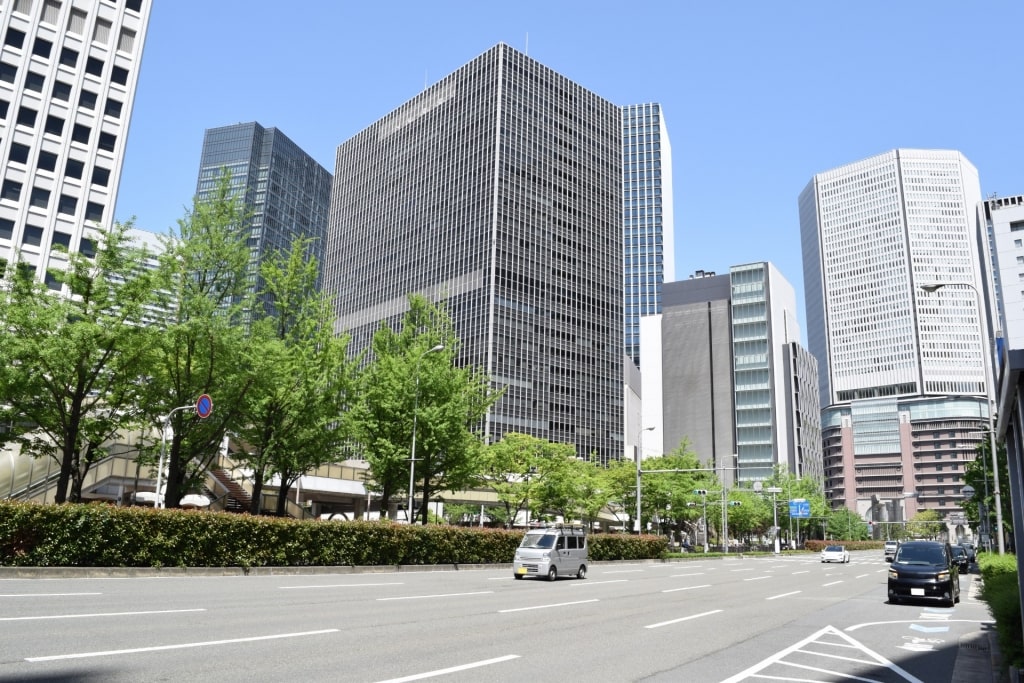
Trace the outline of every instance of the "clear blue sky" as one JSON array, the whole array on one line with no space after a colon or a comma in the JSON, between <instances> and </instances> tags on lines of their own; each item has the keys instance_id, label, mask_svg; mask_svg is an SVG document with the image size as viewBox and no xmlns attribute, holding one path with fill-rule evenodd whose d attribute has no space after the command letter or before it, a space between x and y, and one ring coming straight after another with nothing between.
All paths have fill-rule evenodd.
<instances>
[{"instance_id":1,"label":"clear blue sky","mask_svg":"<svg viewBox=\"0 0 1024 683\"><path fill-rule=\"evenodd\" d=\"M1021 46L1024 4L1018 0L967 2L940 0L691 1L519 0L510 4L476 0L394 0L390 2L227 0L175 0L153 3L116 214L119 221L136 216L136 227L163 234L182 216L194 193L204 129L252 120L278 128L333 173L336 146L498 42L509 44L616 104L661 102L673 147L677 280L699 269L725 272L730 265L772 260L798 292L801 326L805 328L797 196L814 174L899 147L957 149L979 169L983 195L1024 194L1024 51Z\"/></svg>"}]
</instances>

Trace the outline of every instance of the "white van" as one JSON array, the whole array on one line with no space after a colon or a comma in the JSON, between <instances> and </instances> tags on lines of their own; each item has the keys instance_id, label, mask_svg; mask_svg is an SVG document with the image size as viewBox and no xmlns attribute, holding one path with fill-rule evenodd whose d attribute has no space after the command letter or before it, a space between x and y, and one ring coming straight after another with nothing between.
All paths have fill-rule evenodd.
<instances>
[{"instance_id":1,"label":"white van","mask_svg":"<svg viewBox=\"0 0 1024 683\"><path fill-rule=\"evenodd\" d=\"M544 577L553 582L559 575L574 576L582 580L586 577L588 558L587 536L584 527L580 525L559 524L554 526L528 531L516 551L513 564L513 577L520 580L525 576Z\"/></svg>"}]
</instances>

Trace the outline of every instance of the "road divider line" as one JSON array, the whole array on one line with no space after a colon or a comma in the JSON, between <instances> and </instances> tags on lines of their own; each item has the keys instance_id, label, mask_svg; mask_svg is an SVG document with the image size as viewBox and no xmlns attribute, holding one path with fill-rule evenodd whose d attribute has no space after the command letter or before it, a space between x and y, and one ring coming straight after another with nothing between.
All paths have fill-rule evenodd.
<instances>
[{"instance_id":1,"label":"road divider line","mask_svg":"<svg viewBox=\"0 0 1024 683\"><path fill-rule=\"evenodd\" d=\"M766 600L773 600L798 594L802 592L801 590L794 591L785 593L773 596L766 598Z\"/></svg>"},{"instance_id":2,"label":"road divider line","mask_svg":"<svg viewBox=\"0 0 1024 683\"><path fill-rule=\"evenodd\" d=\"M518 655L506 655L506 656L485 660L419 674L410 675L405 677L385 680L378 683L405 683L467 670L504 662L521 657Z\"/></svg>"},{"instance_id":3,"label":"road divider line","mask_svg":"<svg viewBox=\"0 0 1024 683\"><path fill-rule=\"evenodd\" d=\"M674 624L722 612L724 610L718 609L681 618L645 626L646 629L651 629Z\"/></svg>"},{"instance_id":4,"label":"road divider line","mask_svg":"<svg viewBox=\"0 0 1024 683\"><path fill-rule=\"evenodd\" d=\"M704 572L694 572L696 573L671 575L670 578L680 578L704 575Z\"/></svg>"},{"instance_id":5,"label":"road divider line","mask_svg":"<svg viewBox=\"0 0 1024 683\"><path fill-rule=\"evenodd\" d=\"M792 572L793 575L808 573L809 573L809 570L802 570L800 571Z\"/></svg>"},{"instance_id":6,"label":"road divider line","mask_svg":"<svg viewBox=\"0 0 1024 683\"><path fill-rule=\"evenodd\" d=\"M324 589L333 588L367 587L382 586L393 586L404 585L404 583L398 582L388 582L386 583L366 583L344 584L299 585L295 586L280 586L280 590Z\"/></svg>"},{"instance_id":7,"label":"road divider line","mask_svg":"<svg viewBox=\"0 0 1024 683\"><path fill-rule=\"evenodd\" d=\"M662 590L663 593L667 593L674 592L697 589L711 587L711 584L703 584L705 585L692 586L669 589Z\"/></svg>"},{"instance_id":8,"label":"road divider line","mask_svg":"<svg viewBox=\"0 0 1024 683\"><path fill-rule=\"evenodd\" d=\"M604 574L610 574L633 573L643 573L644 570L640 569L632 569L628 570L621 570L609 571L601 572Z\"/></svg>"},{"instance_id":9,"label":"road divider line","mask_svg":"<svg viewBox=\"0 0 1024 683\"><path fill-rule=\"evenodd\" d=\"M836 580L838 581L835 581L823 584L823 587L827 587L842 583L844 581L840 580Z\"/></svg>"},{"instance_id":10,"label":"road divider line","mask_svg":"<svg viewBox=\"0 0 1024 683\"><path fill-rule=\"evenodd\" d=\"M447 597L453 597L477 595L490 594L494 591L478 591L476 592L442 594L438 594L411 596L404 596L381 598L377 598L377 601L389 601L406 600L423 599Z\"/></svg>"},{"instance_id":11,"label":"road divider line","mask_svg":"<svg viewBox=\"0 0 1024 683\"><path fill-rule=\"evenodd\" d=\"M862 578L870 575L868 574L862 574L855 577L857 579Z\"/></svg>"},{"instance_id":12,"label":"road divider line","mask_svg":"<svg viewBox=\"0 0 1024 683\"><path fill-rule=\"evenodd\" d=\"M745 579L743 580L746 581L753 581L766 579L773 578L770 576L760 576L758 577L753 577Z\"/></svg>"},{"instance_id":13,"label":"road divider line","mask_svg":"<svg viewBox=\"0 0 1024 683\"><path fill-rule=\"evenodd\" d=\"M596 599L590 599L587 600L568 602L536 606L498 610L498 613L509 613L534 610L560 607L597 602L600 600Z\"/></svg>"},{"instance_id":14,"label":"road divider line","mask_svg":"<svg viewBox=\"0 0 1024 683\"><path fill-rule=\"evenodd\" d=\"M159 614L170 614L207 611L205 608L195 608L193 609L165 610L158 610L123 612L79 614L52 615L38 616L10 617L0 617L0 622L17 621L42 620L109 617L150 615Z\"/></svg>"},{"instance_id":15,"label":"road divider line","mask_svg":"<svg viewBox=\"0 0 1024 683\"><path fill-rule=\"evenodd\" d=\"M617 583L628 582L628 579L614 579L616 580L601 581L597 581L575 582L569 585L576 587L581 587L591 585L600 585L604 584Z\"/></svg>"},{"instance_id":16,"label":"road divider line","mask_svg":"<svg viewBox=\"0 0 1024 683\"><path fill-rule=\"evenodd\" d=\"M119 655L182 649L231 644L262 641L295 637L301 637L339 632L340 629L326 629L323 630L252 637L178 644L127 649L35 657L26 658L25 661L32 662L42 662Z\"/></svg>"},{"instance_id":17,"label":"road divider line","mask_svg":"<svg viewBox=\"0 0 1024 683\"><path fill-rule=\"evenodd\" d=\"M756 569L754 568L741 568L739 569L732 569L729 571L736 572L753 571Z\"/></svg>"},{"instance_id":18,"label":"road divider line","mask_svg":"<svg viewBox=\"0 0 1024 683\"><path fill-rule=\"evenodd\" d=\"M74 593L36 593L14 594L0 594L0 598L38 597L62 597L85 596L103 595L99 592L76 592Z\"/></svg>"}]
</instances>

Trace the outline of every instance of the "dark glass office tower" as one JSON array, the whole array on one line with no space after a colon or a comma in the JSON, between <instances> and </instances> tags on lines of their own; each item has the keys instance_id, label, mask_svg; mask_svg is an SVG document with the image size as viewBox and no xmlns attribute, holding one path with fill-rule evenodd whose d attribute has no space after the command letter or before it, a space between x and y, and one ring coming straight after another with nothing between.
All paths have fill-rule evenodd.
<instances>
[{"instance_id":1,"label":"dark glass office tower","mask_svg":"<svg viewBox=\"0 0 1024 683\"><path fill-rule=\"evenodd\" d=\"M252 255L250 281L251 287L262 289L258 273L259 263L274 251L287 252L296 236L312 238L311 253L322 265L328 218L331 174L278 129L266 128L254 122L209 129L205 132L197 189L199 198L207 196L216 187L217 179L225 170L230 172L233 187L252 214L251 233L248 240Z\"/></svg>"},{"instance_id":2,"label":"dark glass office tower","mask_svg":"<svg viewBox=\"0 0 1024 683\"><path fill-rule=\"evenodd\" d=\"M462 345L460 363L482 366L505 397L489 412L484 428L491 442L512 431L575 445L579 456L606 462L623 454L623 403L622 109L505 44L497 45L338 147L324 273L325 290L336 298L339 329L353 333L353 351L366 348L382 321L397 322L406 310L410 292L448 302Z\"/></svg>"}]
</instances>

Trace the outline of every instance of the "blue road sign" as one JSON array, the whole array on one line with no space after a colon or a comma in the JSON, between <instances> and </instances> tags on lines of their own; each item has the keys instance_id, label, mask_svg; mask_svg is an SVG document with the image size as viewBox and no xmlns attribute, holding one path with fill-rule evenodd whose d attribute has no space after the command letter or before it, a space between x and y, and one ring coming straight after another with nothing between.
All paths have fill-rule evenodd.
<instances>
[{"instance_id":1,"label":"blue road sign","mask_svg":"<svg viewBox=\"0 0 1024 683\"><path fill-rule=\"evenodd\" d=\"M206 394L202 394L197 400L195 408L198 416L203 419L207 418L212 414L213 404L211 397Z\"/></svg>"},{"instance_id":2,"label":"blue road sign","mask_svg":"<svg viewBox=\"0 0 1024 683\"><path fill-rule=\"evenodd\" d=\"M810 518L810 502L804 499L794 499L789 502L789 513L791 518Z\"/></svg>"}]
</instances>

